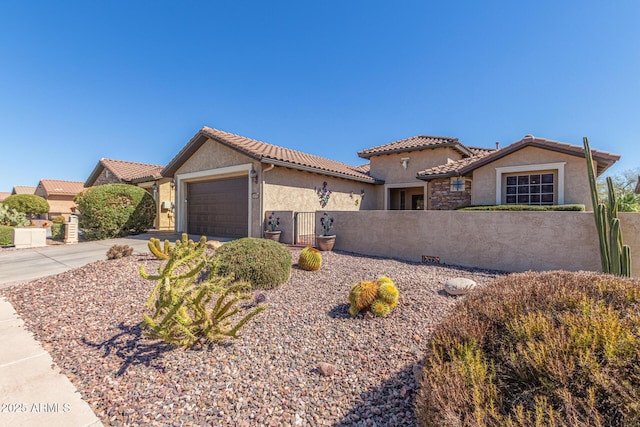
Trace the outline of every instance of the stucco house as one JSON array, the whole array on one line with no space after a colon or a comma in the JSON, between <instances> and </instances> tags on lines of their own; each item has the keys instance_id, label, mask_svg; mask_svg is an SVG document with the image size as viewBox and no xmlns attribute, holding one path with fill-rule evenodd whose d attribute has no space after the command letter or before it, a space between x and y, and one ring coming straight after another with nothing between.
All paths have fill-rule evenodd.
<instances>
[{"instance_id":1,"label":"stucco house","mask_svg":"<svg viewBox=\"0 0 640 427\"><path fill-rule=\"evenodd\" d=\"M101 158L83 185L89 187L107 184L126 184L135 185L143 188L151 194L156 202L157 211L154 228L161 230L174 230L174 198L173 183L170 179L162 177L161 173L163 166L120 160Z\"/></svg>"},{"instance_id":2,"label":"stucco house","mask_svg":"<svg viewBox=\"0 0 640 427\"><path fill-rule=\"evenodd\" d=\"M355 166L271 144L212 128L202 127L163 170L160 175L175 182L176 198L176 231L223 237L261 236L268 213L274 211L282 215L285 242L291 242L295 239L287 233L296 228L296 213L325 210L442 210L471 205L516 203L521 204L560 204L579 203L590 206L583 147L529 136L506 147L489 149L465 146L457 138L426 136L417 136L359 151L358 155L370 163ZM619 155L592 150L599 175L618 159ZM317 192L324 185L333 192L327 206L321 206Z\"/></svg>"},{"instance_id":3,"label":"stucco house","mask_svg":"<svg viewBox=\"0 0 640 427\"><path fill-rule=\"evenodd\" d=\"M510 204L543 205L581 204L591 207L583 147L527 135L523 139L503 148L489 149L465 146L456 138L425 136L417 136L360 151L358 155L370 161L370 175L384 182L384 209L452 209L472 205L493 205ZM597 175L601 174L621 157L617 155L592 149Z\"/></svg>"},{"instance_id":4,"label":"stucco house","mask_svg":"<svg viewBox=\"0 0 640 427\"><path fill-rule=\"evenodd\" d=\"M41 179L35 190L35 194L46 199L49 205L50 209L45 219L50 219L55 216L64 216L66 221L75 208L74 197L85 188L82 182L59 180Z\"/></svg>"}]
</instances>

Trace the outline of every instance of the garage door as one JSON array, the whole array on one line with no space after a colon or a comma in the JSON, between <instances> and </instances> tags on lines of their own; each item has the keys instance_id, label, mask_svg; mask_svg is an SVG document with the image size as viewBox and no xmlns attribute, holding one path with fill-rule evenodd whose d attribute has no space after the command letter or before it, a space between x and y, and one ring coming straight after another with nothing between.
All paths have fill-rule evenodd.
<instances>
[{"instance_id":1,"label":"garage door","mask_svg":"<svg viewBox=\"0 0 640 427\"><path fill-rule=\"evenodd\" d=\"M219 237L246 237L248 224L248 181L246 177L187 183L187 199L188 233L192 234Z\"/></svg>"}]
</instances>

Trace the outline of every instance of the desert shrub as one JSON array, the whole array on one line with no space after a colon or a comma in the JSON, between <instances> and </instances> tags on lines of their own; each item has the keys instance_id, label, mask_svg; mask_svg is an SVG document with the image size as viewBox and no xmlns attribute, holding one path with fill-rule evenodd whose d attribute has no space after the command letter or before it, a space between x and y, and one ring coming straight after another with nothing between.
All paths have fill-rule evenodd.
<instances>
[{"instance_id":1,"label":"desert shrub","mask_svg":"<svg viewBox=\"0 0 640 427\"><path fill-rule=\"evenodd\" d=\"M2 225L0 225L0 245L11 245L12 243L13 235L13 231L12 231L14 227Z\"/></svg>"},{"instance_id":2,"label":"desert shrub","mask_svg":"<svg viewBox=\"0 0 640 427\"><path fill-rule=\"evenodd\" d=\"M66 221L65 217L61 215L57 216L55 216L51 217L51 221L55 224L64 224Z\"/></svg>"},{"instance_id":3,"label":"desert shrub","mask_svg":"<svg viewBox=\"0 0 640 427\"><path fill-rule=\"evenodd\" d=\"M434 331L428 347L416 402L416 416L421 426L640 426L640 307L640 281L593 273L577 273L559 272L535 273L528 272L504 277L467 296Z\"/></svg>"},{"instance_id":4,"label":"desert shrub","mask_svg":"<svg viewBox=\"0 0 640 427\"><path fill-rule=\"evenodd\" d=\"M106 255L108 260L117 259L130 256L133 252L133 248L127 245L118 245L114 245L108 250Z\"/></svg>"},{"instance_id":5,"label":"desert shrub","mask_svg":"<svg viewBox=\"0 0 640 427\"><path fill-rule=\"evenodd\" d=\"M286 282L290 278L292 256L290 250L279 243L268 239L248 238L243 238L223 244L216 252L215 258L216 262L215 273L221 276L233 275L237 280L249 282L256 289L272 289Z\"/></svg>"},{"instance_id":6,"label":"desert shrub","mask_svg":"<svg viewBox=\"0 0 640 427\"><path fill-rule=\"evenodd\" d=\"M65 236L65 224L53 223L51 226L51 237L53 240L60 241L64 240Z\"/></svg>"},{"instance_id":7,"label":"desert shrub","mask_svg":"<svg viewBox=\"0 0 640 427\"><path fill-rule=\"evenodd\" d=\"M76 196L77 207L81 214L79 226L88 240L121 237L144 232L153 226L156 213L155 202L150 194L142 188L125 184L110 184L90 188Z\"/></svg>"},{"instance_id":8,"label":"desert shrub","mask_svg":"<svg viewBox=\"0 0 640 427\"><path fill-rule=\"evenodd\" d=\"M40 215L49 212L50 207L47 201L42 197L32 194L15 194L4 199L2 203L7 207L23 213L30 217Z\"/></svg>"},{"instance_id":9,"label":"desert shrub","mask_svg":"<svg viewBox=\"0 0 640 427\"><path fill-rule=\"evenodd\" d=\"M25 213L20 212L5 205L0 202L0 225L16 227L28 226L30 223Z\"/></svg>"},{"instance_id":10,"label":"desert shrub","mask_svg":"<svg viewBox=\"0 0 640 427\"><path fill-rule=\"evenodd\" d=\"M375 281L362 281L352 286L347 299L350 304L349 312L353 317L360 312L368 310L374 315L378 317L386 317L398 304L399 292L392 280L388 277L382 276Z\"/></svg>"},{"instance_id":11,"label":"desert shrub","mask_svg":"<svg viewBox=\"0 0 640 427\"><path fill-rule=\"evenodd\" d=\"M148 335L153 338L161 339L171 344L189 347L200 344L211 344L229 338L238 338L238 331L253 317L264 310L267 306L259 305L248 311L248 306L236 306L239 302L251 298L251 294L247 292L250 288L250 284L241 281L235 282L229 277L224 278L211 274L215 267L208 268L216 262L206 255L206 239L201 239L199 243L177 244L170 251L166 263L158 268L157 274L153 275L147 273L141 264L140 273L144 278L156 281L156 285L147 302L147 307L154 310L152 314L143 316L143 323Z\"/></svg>"},{"instance_id":12,"label":"desert shrub","mask_svg":"<svg viewBox=\"0 0 640 427\"><path fill-rule=\"evenodd\" d=\"M490 211L585 211L585 205L581 204L566 204L564 205L495 205L475 206L471 206L458 208L458 210L462 210L477 211L475 210Z\"/></svg>"}]
</instances>

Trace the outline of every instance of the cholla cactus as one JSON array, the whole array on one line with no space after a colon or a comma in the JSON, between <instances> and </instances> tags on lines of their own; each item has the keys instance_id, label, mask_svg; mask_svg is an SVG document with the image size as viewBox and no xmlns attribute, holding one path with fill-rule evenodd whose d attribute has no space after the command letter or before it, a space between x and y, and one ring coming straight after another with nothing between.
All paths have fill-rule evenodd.
<instances>
[{"instance_id":1,"label":"cholla cactus","mask_svg":"<svg viewBox=\"0 0 640 427\"><path fill-rule=\"evenodd\" d=\"M151 253L157 258L161 260L168 260L170 257L173 250L184 250L185 248L194 249L199 249L206 246L206 236L202 236L197 244L193 240L189 239L187 233L182 233L181 240L177 240L173 246L168 239L164 241L164 246L162 246L160 240L152 237L148 243L148 247Z\"/></svg>"},{"instance_id":2,"label":"cholla cactus","mask_svg":"<svg viewBox=\"0 0 640 427\"><path fill-rule=\"evenodd\" d=\"M309 246L303 249L300 254L298 262L298 265L301 269L309 271L315 271L319 270L322 264L322 258L319 250Z\"/></svg>"}]
</instances>

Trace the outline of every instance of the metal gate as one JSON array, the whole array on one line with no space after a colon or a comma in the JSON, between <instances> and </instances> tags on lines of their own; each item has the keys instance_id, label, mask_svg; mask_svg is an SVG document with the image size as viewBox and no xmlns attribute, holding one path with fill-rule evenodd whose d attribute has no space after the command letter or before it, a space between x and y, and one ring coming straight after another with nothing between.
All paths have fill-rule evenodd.
<instances>
[{"instance_id":1,"label":"metal gate","mask_svg":"<svg viewBox=\"0 0 640 427\"><path fill-rule=\"evenodd\" d=\"M296 245L315 246L316 242L315 223L315 212L295 212L294 217L294 231L295 243Z\"/></svg>"}]
</instances>

